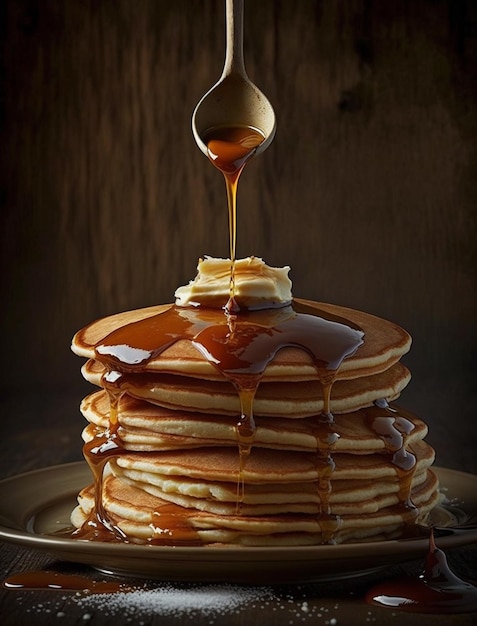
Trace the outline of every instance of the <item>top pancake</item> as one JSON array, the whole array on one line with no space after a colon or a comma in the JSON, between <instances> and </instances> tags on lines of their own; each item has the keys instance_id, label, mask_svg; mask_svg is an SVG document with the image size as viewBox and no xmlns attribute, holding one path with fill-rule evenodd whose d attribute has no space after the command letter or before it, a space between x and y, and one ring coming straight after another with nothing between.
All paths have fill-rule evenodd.
<instances>
[{"instance_id":1,"label":"top pancake","mask_svg":"<svg viewBox=\"0 0 477 626\"><path fill-rule=\"evenodd\" d=\"M310 307L316 311L317 315L322 311L344 323L357 326L364 331L364 342L353 355L345 359L341 365L337 377L339 379L352 379L383 372L399 360L410 349L411 339L406 331L394 323L360 311L334 305L303 300L296 300L297 303ZM212 364L208 362L188 340L179 340L148 363L146 369L149 370L213 380L221 379L221 375ZM173 305L166 304L128 311L96 320L76 333L72 342L72 349L75 354L91 359L95 358L95 346L116 329L131 323L154 316L167 310ZM265 371L264 380L273 381L295 381L316 379L316 370L309 354L300 348L287 347L280 350Z\"/></svg>"}]
</instances>

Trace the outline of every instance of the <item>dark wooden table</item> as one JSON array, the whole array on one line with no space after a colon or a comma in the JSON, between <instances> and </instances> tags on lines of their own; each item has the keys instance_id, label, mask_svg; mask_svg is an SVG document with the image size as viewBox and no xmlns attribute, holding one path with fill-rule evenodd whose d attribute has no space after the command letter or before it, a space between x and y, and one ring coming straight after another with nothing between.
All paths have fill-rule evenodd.
<instances>
[{"instance_id":1,"label":"dark wooden table","mask_svg":"<svg viewBox=\"0 0 477 626\"><path fill-rule=\"evenodd\" d=\"M368 605L363 598L368 588L378 580L406 573L418 575L422 562L414 561L371 575L339 581L284 585L232 587L225 581L220 585L200 584L196 585L127 579L126 584L155 591L155 599L147 603L133 595L126 609L109 594L104 603L89 602L87 594L52 590L0 590L0 623L4 626L29 624L70 625L183 624L208 625L213 624L274 625L321 624L325 625L422 624L431 619L436 626L465 626L477 623L477 613L447 616L410 614ZM81 394L80 389L71 393L48 390L34 396L4 395L1 402L2 438L0 445L0 471L1 478L52 465L72 462L82 459L80 433L83 422L77 407ZM3 580L12 575L35 570L46 570L80 575L94 581L107 581L108 577L86 566L59 561L49 555L3 542L0 546L1 575ZM450 566L456 574L468 580L477 580L477 544L446 551ZM472 459L464 450L460 459ZM470 471L475 469L470 465L459 469ZM204 597L209 605L204 609Z\"/></svg>"}]
</instances>

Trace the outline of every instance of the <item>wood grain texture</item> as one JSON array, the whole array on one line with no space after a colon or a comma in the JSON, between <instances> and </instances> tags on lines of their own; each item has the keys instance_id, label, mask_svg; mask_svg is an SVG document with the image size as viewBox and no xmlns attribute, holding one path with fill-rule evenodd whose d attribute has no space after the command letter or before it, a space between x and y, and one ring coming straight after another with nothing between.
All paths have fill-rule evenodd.
<instances>
[{"instance_id":1,"label":"wood grain texture","mask_svg":"<svg viewBox=\"0 0 477 626\"><path fill-rule=\"evenodd\" d=\"M476 320L477 8L472 0L409 0L376 3L366 0L344 2L263 0L245 5L245 62L250 76L268 96L277 111L278 131L272 146L245 170L239 190L238 255L257 254L271 264L291 264L295 295L359 308L391 319L405 326L415 338L408 362L414 374L413 389L453 388L456 395L474 399L472 378L477 340ZM69 352L69 340L76 329L99 315L171 300L176 287L192 278L200 254L227 255L227 214L223 181L195 145L189 128L194 104L220 75L224 56L223 3L218 0L101 0L5 0L2 4L2 135L1 139L3 344L10 364L1 381L6 387L75 385L80 364ZM439 403L438 429L454 406L449 401L444 410Z\"/></svg>"}]
</instances>

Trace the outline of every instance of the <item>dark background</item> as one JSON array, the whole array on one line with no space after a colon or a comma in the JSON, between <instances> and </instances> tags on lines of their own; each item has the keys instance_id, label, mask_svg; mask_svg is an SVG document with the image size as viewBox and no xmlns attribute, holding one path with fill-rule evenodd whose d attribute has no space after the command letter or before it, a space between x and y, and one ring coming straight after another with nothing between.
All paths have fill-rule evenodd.
<instances>
[{"instance_id":1,"label":"dark background","mask_svg":"<svg viewBox=\"0 0 477 626\"><path fill-rule=\"evenodd\" d=\"M238 256L256 254L272 265L291 265L295 295L354 307L391 319L408 329L415 342L405 361L414 375L400 402L427 421L439 465L477 472L475 449L477 309L476 295L477 127L477 4L471 0L323 1L248 0L245 5L245 60L249 75L273 102L278 121L277 135L270 148L246 168L238 190ZM196 103L221 74L224 55L224 6L221 0L3 0L1 7L1 230L2 366L1 389L3 474L14 473L16 467L42 467L55 446L57 462L81 458L79 401L88 387L81 381L80 360L69 352L73 332L97 317L122 310L171 301L176 287L194 277L199 255L228 255L227 211L223 181L194 143L189 123ZM36 435L25 435L27 424L36 428Z\"/></svg>"}]
</instances>

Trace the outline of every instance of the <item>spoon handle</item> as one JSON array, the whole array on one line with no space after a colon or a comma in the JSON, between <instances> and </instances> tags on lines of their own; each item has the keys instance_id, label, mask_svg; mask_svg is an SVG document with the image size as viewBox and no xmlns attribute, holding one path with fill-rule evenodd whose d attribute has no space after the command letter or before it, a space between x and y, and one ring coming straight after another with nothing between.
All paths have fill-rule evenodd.
<instances>
[{"instance_id":1,"label":"spoon handle","mask_svg":"<svg viewBox=\"0 0 477 626\"><path fill-rule=\"evenodd\" d=\"M244 0L226 0L226 52L225 61L222 78L230 74L234 73L246 75L243 54L243 22Z\"/></svg>"}]
</instances>

